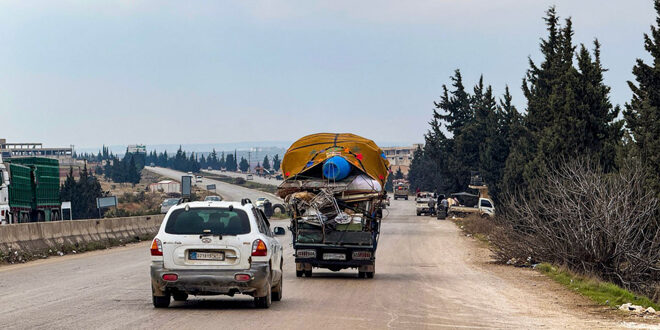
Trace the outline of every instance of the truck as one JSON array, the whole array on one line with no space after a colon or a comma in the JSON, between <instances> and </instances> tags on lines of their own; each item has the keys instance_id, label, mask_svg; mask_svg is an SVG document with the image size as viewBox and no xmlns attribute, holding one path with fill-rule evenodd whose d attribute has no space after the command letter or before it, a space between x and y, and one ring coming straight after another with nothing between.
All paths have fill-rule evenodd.
<instances>
[{"instance_id":1,"label":"truck","mask_svg":"<svg viewBox=\"0 0 660 330\"><path fill-rule=\"evenodd\" d=\"M465 216L471 214L475 214L484 217L495 217L495 205L489 194L488 187L480 174L473 171L471 174L469 188L479 191L477 195L464 192L452 194L453 200L458 201L457 197L461 198L465 201L462 206L461 203L450 202L450 204L447 212L449 216ZM467 206L471 200L473 204L476 199L476 205L472 206Z\"/></svg>"},{"instance_id":2,"label":"truck","mask_svg":"<svg viewBox=\"0 0 660 330\"><path fill-rule=\"evenodd\" d=\"M395 201L399 198L403 199L408 200L409 190L409 184L406 180L400 179L398 180L394 180L393 183L393 194Z\"/></svg>"},{"instance_id":3,"label":"truck","mask_svg":"<svg viewBox=\"0 0 660 330\"><path fill-rule=\"evenodd\" d=\"M475 214L484 217L495 217L495 209L493 201L490 198L478 198L477 205L473 206L455 205L449 206L448 211L448 216L458 216L462 217L471 214Z\"/></svg>"},{"instance_id":4,"label":"truck","mask_svg":"<svg viewBox=\"0 0 660 330\"><path fill-rule=\"evenodd\" d=\"M416 205L416 215L419 216L423 214L429 215L433 214L434 211L429 205L430 200L435 198L433 192L421 192L417 194L415 199Z\"/></svg>"},{"instance_id":5,"label":"truck","mask_svg":"<svg viewBox=\"0 0 660 330\"><path fill-rule=\"evenodd\" d=\"M55 159L40 157L13 158L9 160L3 160L0 156L0 222L5 224L44 221L52 221L61 219L60 199L59 162Z\"/></svg>"},{"instance_id":6,"label":"truck","mask_svg":"<svg viewBox=\"0 0 660 330\"><path fill-rule=\"evenodd\" d=\"M375 273L375 264L382 217L382 206L387 197L384 187L391 168L382 150L372 141L353 134L318 133L304 137L293 143L284 155L281 165L285 180L278 186L277 194L285 201L287 211L291 218L290 230L292 235L297 277L311 277L313 268L323 268L335 271L351 268L358 269L358 278L373 278Z\"/></svg>"}]
</instances>

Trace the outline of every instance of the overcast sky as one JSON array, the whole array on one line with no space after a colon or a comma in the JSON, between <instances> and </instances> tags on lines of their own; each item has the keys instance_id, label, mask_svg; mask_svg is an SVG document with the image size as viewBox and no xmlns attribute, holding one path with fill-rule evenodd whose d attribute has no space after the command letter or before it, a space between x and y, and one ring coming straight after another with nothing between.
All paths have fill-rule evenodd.
<instances>
[{"instance_id":1,"label":"overcast sky","mask_svg":"<svg viewBox=\"0 0 660 330\"><path fill-rule=\"evenodd\" d=\"M525 108L520 86L528 65L527 58L539 59L538 40L545 36L543 14L554 3L562 19L572 15L577 41L590 44L596 36L602 43L602 59L608 70L605 80L612 88L612 103L623 104L631 97L626 81L632 79L631 69L636 58L647 58L641 39L655 19L651 0L554 0L468 0L400 1L396 0L350 1L252 1L21 1L0 1L0 136L14 142L43 142L49 146L95 147L104 144L144 144L215 143L246 141L287 141L318 131L353 132L378 141L422 142L434 103L454 69L460 68L471 86L481 73L499 95L509 83L518 107Z\"/></svg>"}]
</instances>

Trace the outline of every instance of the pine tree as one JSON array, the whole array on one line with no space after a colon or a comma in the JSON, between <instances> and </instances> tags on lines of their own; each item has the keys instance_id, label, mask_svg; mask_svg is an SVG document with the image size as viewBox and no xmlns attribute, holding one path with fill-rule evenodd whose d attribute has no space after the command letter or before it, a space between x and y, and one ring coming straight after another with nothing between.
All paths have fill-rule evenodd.
<instances>
[{"instance_id":1,"label":"pine tree","mask_svg":"<svg viewBox=\"0 0 660 330\"><path fill-rule=\"evenodd\" d=\"M241 160L239 164L239 167L242 172L246 172L249 168L249 164L247 160L243 157L241 157Z\"/></svg>"},{"instance_id":2,"label":"pine tree","mask_svg":"<svg viewBox=\"0 0 660 330\"><path fill-rule=\"evenodd\" d=\"M262 163L263 168L267 170L270 170L271 166L270 167L270 162L268 157L267 154L264 158L264 159Z\"/></svg>"},{"instance_id":3,"label":"pine tree","mask_svg":"<svg viewBox=\"0 0 660 330\"><path fill-rule=\"evenodd\" d=\"M273 158L273 167L274 171L279 171L280 169L281 161L278 154L276 154Z\"/></svg>"},{"instance_id":4,"label":"pine tree","mask_svg":"<svg viewBox=\"0 0 660 330\"><path fill-rule=\"evenodd\" d=\"M404 179L405 177L400 167L399 167L395 173L394 175L394 179Z\"/></svg>"},{"instance_id":5,"label":"pine tree","mask_svg":"<svg viewBox=\"0 0 660 330\"><path fill-rule=\"evenodd\" d=\"M644 45L647 52L654 58L651 65L644 63L642 59L637 59L632 71L635 76L635 82L627 82L633 93L631 101L626 104L624 114L626 125L633 138L632 144L634 153L646 168L647 180L647 186L654 191L660 198L660 1L655 0L656 20L656 26L651 26L651 34L644 34Z\"/></svg>"}]
</instances>

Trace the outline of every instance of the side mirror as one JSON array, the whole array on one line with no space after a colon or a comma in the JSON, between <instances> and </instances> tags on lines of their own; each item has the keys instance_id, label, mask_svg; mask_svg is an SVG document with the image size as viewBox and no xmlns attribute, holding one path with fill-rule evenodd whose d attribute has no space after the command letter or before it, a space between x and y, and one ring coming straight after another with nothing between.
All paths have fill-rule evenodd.
<instances>
[{"instance_id":1,"label":"side mirror","mask_svg":"<svg viewBox=\"0 0 660 330\"><path fill-rule=\"evenodd\" d=\"M285 235L286 232L284 228L277 226L279 227L275 227L273 231L274 233L274 235L279 236Z\"/></svg>"}]
</instances>

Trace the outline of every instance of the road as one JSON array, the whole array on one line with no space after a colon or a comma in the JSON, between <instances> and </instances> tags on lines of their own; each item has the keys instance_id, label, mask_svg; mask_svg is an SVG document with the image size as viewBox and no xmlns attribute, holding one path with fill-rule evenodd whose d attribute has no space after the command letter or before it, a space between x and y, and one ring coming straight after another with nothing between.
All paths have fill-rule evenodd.
<instances>
[{"instance_id":1,"label":"road","mask_svg":"<svg viewBox=\"0 0 660 330\"><path fill-rule=\"evenodd\" d=\"M283 182L283 180L278 180L274 178L270 179L264 178L265 177L260 177L253 173L253 181L261 184L277 186ZM247 178L245 173L230 172L228 171L224 172L216 170L202 170L202 172L207 172L212 174L229 176L230 177L236 177Z\"/></svg>"},{"instance_id":2,"label":"road","mask_svg":"<svg viewBox=\"0 0 660 330\"><path fill-rule=\"evenodd\" d=\"M82 328L86 329L125 328L198 328L260 329L264 327L294 329L325 328L329 329L418 328L614 328L623 325L586 311L579 305L585 303L582 298L559 287L534 271L488 264L484 248L475 240L464 236L452 222L414 216L414 203L410 201L393 201L383 224L374 279L358 279L354 270L335 272L315 269L313 278L296 278L289 235L280 238L285 250L283 301L274 303L269 310L254 310L251 297L191 297L187 302L173 302L169 309L154 309L151 304L149 270L149 242L78 255L46 259L25 264L0 267L0 307L0 328ZM286 225L286 220L276 220L273 225Z\"/></svg>"},{"instance_id":3,"label":"road","mask_svg":"<svg viewBox=\"0 0 660 330\"><path fill-rule=\"evenodd\" d=\"M210 184L215 184L216 188L215 192L220 195L226 200L231 201L239 201L243 198L248 198L255 202L258 197L266 197L274 203L282 203L282 200L275 195L223 182L222 181L203 178L201 183L192 182L202 189L206 189L206 186ZM148 170L163 176L178 180L180 181L183 175L190 175L184 172L176 171L171 169L158 167L144 167Z\"/></svg>"}]
</instances>

